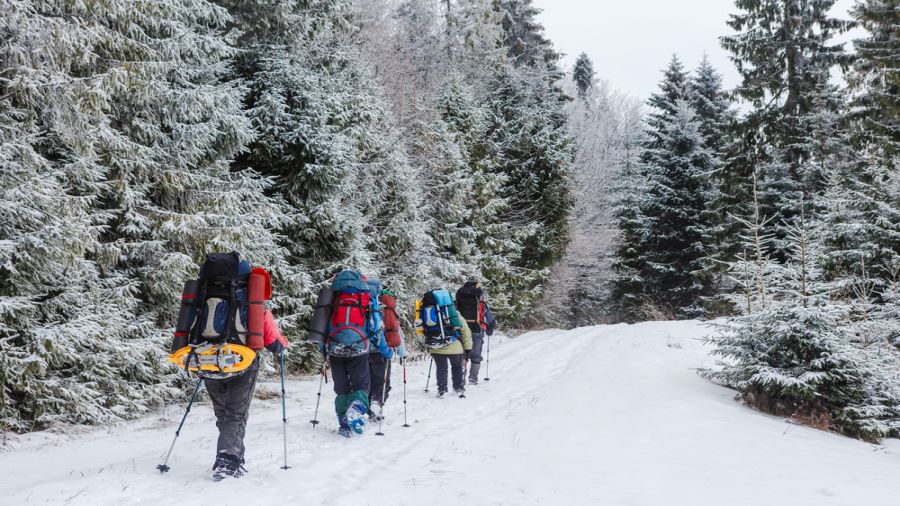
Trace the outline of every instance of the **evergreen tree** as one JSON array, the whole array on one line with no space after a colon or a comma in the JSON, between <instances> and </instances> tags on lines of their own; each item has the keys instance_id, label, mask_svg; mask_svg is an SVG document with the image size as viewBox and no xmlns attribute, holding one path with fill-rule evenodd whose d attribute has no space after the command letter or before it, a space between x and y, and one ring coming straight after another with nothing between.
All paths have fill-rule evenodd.
<instances>
[{"instance_id":1,"label":"evergreen tree","mask_svg":"<svg viewBox=\"0 0 900 506\"><path fill-rule=\"evenodd\" d=\"M24 247L21 257L12 257L2 285L24 306L11 322L4 322L7 355L5 396L15 400L17 424L41 424L53 421L99 422L140 413L174 395L173 374L161 364L169 333L160 328L171 325L182 281L196 272L196 262L207 249L240 248L254 261L278 260L280 253L269 230L278 220L278 207L263 194L269 183L250 171L230 173L228 160L244 148L251 133L240 109L241 89L220 79L232 52L221 32L229 18L226 12L200 0L188 3L162 2L147 10L116 2L91 3L10 1L4 4L2 64L6 70L1 94L9 102L4 121L20 122L22 135L9 141L8 160L13 171L31 180L42 179L56 194L54 215L65 222L65 234L55 232L64 222L44 219L41 228L23 214L4 233L15 243L50 232L45 245ZM25 283L22 260L44 248L49 255L34 266L47 268L57 280L37 277ZM28 205L40 209L42 197L33 191Z\"/></svg>"},{"instance_id":2,"label":"evergreen tree","mask_svg":"<svg viewBox=\"0 0 900 506\"><path fill-rule=\"evenodd\" d=\"M349 40L349 5L346 1L315 0L283 3L273 10L268 2L228 2L230 8L247 27L240 44L245 48L236 70L250 90L245 106L257 134L247 153L238 160L237 167L251 166L277 181L275 191L287 204L280 230L290 263L279 278L284 291L279 298L286 331L301 335L316 291L309 279L324 280L345 266L362 269L370 274L378 274L398 295L408 296L412 275L405 266L417 252L416 233L421 220L416 213L416 188L396 130L371 79ZM292 356L293 364L302 363L303 353Z\"/></svg>"},{"instance_id":3,"label":"evergreen tree","mask_svg":"<svg viewBox=\"0 0 900 506\"><path fill-rule=\"evenodd\" d=\"M520 297L523 307L528 307L535 294L532 290L546 279L548 268L561 257L568 239L567 221L571 205L568 185L572 158L571 138L566 130L565 117L557 102L548 102L542 74L502 63L497 69L491 82L486 107L488 118L487 138L490 143L489 148L497 162L494 170L506 178L499 194L506 199L509 206L501 219L516 231L517 238L523 249L514 266L521 271L518 275L523 282L513 296Z\"/></svg>"},{"instance_id":4,"label":"evergreen tree","mask_svg":"<svg viewBox=\"0 0 900 506\"><path fill-rule=\"evenodd\" d=\"M588 90L594 86L595 75L592 61L585 53L581 53L577 59L573 71L573 78L575 82L579 97L583 100L585 100Z\"/></svg>"},{"instance_id":5,"label":"evergreen tree","mask_svg":"<svg viewBox=\"0 0 900 506\"><path fill-rule=\"evenodd\" d=\"M892 0L860 0L850 13L862 28L868 31L868 36L855 40L855 63L848 79L851 88L856 92L853 117L859 120L862 138L879 152L878 164L894 165L894 158L900 151L900 75L896 70L900 64L900 31L897 20L900 15L900 4Z\"/></svg>"},{"instance_id":6,"label":"evergreen tree","mask_svg":"<svg viewBox=\"0 0 900 506\"><path fill-rule=\"evenodd\" d=\"M502 43L507 49L507 54L518 64L534 67L542 67L546 65L555 66L559 58L559 54L553 49L551 41L544 35L544 27L537 21L537 17L541 11L533 5L533 0L499 0L494 3L496 9L499 14L503 33Z\"/></svg>"},{"instance_id":7,"label":"evergreen tree","mask_svg":"<svg viewBox=\"0 0 900 506\"><path fill-rule=\"evenodd\" d=\"M729 250L724 243L730 234L739 224L728 214L729 206L727 190L727 180L724 176L725 160L732 145L728 130L734 118L728 98L722 87L722 77L705 56L688 82L688 99L695 112L704 144L710 155L710 172L704 176L707 192L706 199L712 222L706 232L704 240L710 251L710 266L719 271L729 258ZM717 279L716 284L720 285L724 282Z\"/></svg>"},{"instance_id":8,"label":"evergreen tree","mask_svg":"<svg viewBox=\"0 0 900 506\"><path fill-rule=\"evenodd\" d=\"M892 380L900 360L900 354L890 349L885 339L875 337L886 328L880 321L883 316L872 304L871 287L864 275L852 282L852 289L829 282L825 277L829 251L823 240L823 223L814 215L807 215L808 206L801 201L799 215L787 236L789 259L765 281L771 286L767 305L756 305L754 309L722 326L720 334L709 339L716 347L716 354L726 359L717 370L706 370L701 372L716 381L739 390L746 402L760 409L780 415L795 417L816 425L835 429L851 435L873 440L896 433L900 425L900 391Z\"/></svg>"},{"instance_id":9,"label":"evergreen tree","mask_svg":"<svg viewBox=\"0 0 900 506\"><path fill-rule=\"evenodd\" d=\"M802 164L809 156L808 146L803 142L810 133L804 129L804 117L814 111L816 98L828 84L830 67L847 64L848 59L841 45L831 43L831 39L848 28L848 22L833 18L828 15L835 0L737 0L736 5L741 11L732 15L729 24L738 34L721 38L723 47L732 54L731 58L743 78L735 93L754 108L740 123L740 151L728 166L726 177L733 181L746 181L755 170L758 174L761 203L764 215L772 217L777 225L783 222L789 224L798 214L797 204L802 193L809 199L822 189L802 174Z\"/></svg>"},{"instance_id":10,"label":"evergreen tree","mask_svg":"<svg viewBox=\"0 0 900 506\"><path fill-rule=\"evenodd\" d=\"M476 246L477 231L472 224L472 216L477 210L470 201L473 192L471 172L478 161L473 159L471 139L466 137L474 130L483 128L483 119L472 110L471 98L467 96L461 74L450 72L434 107L437 116L419 123L412 154L423 173L419 176L424 183L426 193L423 210L428 220L423 231L427 247L440 263L432 265L433 271L428 277L436 284L460 283L466 276L476 274L468 270L478 262Z\"/></svg>"},{"instance_id":11,"label":"evergreen tree","mask_svg":"<svg viewBox=\"0 0 900 506\"><path fill-rule=\"evenodd\" d=\"M633 190L628 194L633 209L622 209L619 214L620 229L623 235L616 266L622 276L614 282L614 296L626 318L634 317L636 312L650 307L669 315L688 316L702 313L701 298L711 292L712 277L709 262L710 250L706 242L712 222L707 205L709 194L707 174L714 169L714 159L700 130L701 124L688 99L687 77L678 58L673 58L660 85L660 91L649 100L655 111L648 116L647 140L642 151L640 171L642 179L640 192Z\"/></svg>"}]
</instances>

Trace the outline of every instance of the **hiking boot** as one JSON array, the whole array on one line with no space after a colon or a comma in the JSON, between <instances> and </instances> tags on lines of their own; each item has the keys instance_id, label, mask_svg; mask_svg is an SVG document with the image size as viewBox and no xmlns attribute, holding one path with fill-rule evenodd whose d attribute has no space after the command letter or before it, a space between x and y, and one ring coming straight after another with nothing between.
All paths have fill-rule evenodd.
<instances>
[{"instance_id":1,"label":"hiking boot","mask_svg":"<svg viewBox=\"0 0 900 506\"><path fill-rule=\"evenodd\" d=\"M213 468L212 478L217 481L230 477L233 478L240 478L247 471L242 465L244 460L228 453L219 453L215 461Z\"/></svg>"},{"instance_id":2,"label":"hiking boot","mask_svg":"<svg viewBox=\"0 0 900 506\"><path fill-rule=\"evenodd\" d=\"M476 378L469 378L468 380L468 384L471 385L477 385L478 383L478 379Z\"/></svg>"},{"instance_id":3,"label":"hiking boot","mask_svg":"<svg viewBox=\"0 0 900 506\"><path fill-rule=\"evenodd\" d=\"M349 427L355 434L363 434L365 429L365 416L367 409L365 405L359 400L354 400L348 408L345 416Z\"/></svg>"},{"instance_id":4,"label":"hiking boot","mask_svg":"<svg viewBox=\"0 0 900 506\"><path fill-rule=\"evenodd\" d=\"M443 398L447 391L446 389L439 389L437 393L437 398Z\"/></svg>"},{"instance_id":5,"label":"hiking boot","mask_svg":"<svg viewBox=\"0 0 900 506\"><path fill-rule=\"evenodd\" d=\"M371 405L367 413L368 419L371 422L378 422L383 419L382 412L383 414L383 408L382 404L375 400ZM373 409L374 407L377 411L377 414Z\"/></svg>"},{"instance_id":6,"label":"hiking boot","mask_svg":"<svg viewBox=\"0 0 900 506\"><path fill-rule=\"evenodd\" d=\"M458 388L455 388L454 390L456 394L457 394L459 398L465 398L465 389L462 387Z\"/></svg>"},{"instance_id":7,"label":"hiking boot","mask_svg":"<svg viewBox=\"0 0 900 506\"><path fill-rule=\"evenodd\" d=\"M339 435L349 438L351 437L351 432L348 420L346 416L338 416L339 424L339 432L338 430Z\"/></svg>"}]
</instances>

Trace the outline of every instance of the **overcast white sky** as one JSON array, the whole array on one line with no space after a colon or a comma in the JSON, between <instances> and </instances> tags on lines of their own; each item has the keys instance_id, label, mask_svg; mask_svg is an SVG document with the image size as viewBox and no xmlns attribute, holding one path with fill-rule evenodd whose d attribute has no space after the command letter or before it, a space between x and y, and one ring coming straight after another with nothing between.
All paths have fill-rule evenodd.
<instances>
[{"instance_id":1,"label":"overcast white sky","mask_svg":"<svg viewBox=\"0 0 900 506\"><path fill-rule=\"evenodd\" d=\"M566 54L564 62L568 69L582 50L593 60L597 76L609 82L612 87L628 92L637 98L645 98L656 88L661 76L661 71L667 64L673 53L677 53L689 69L694 68L705 52L724 77L726 87L732 87L738 83L738 76L727 55L718 44L718 37L732 33L726 23L729 14L736 11L733 0L534 0L534 4L544 10L539 18L557 49ZM847 12L856 0L837 0L833 13L836 17L849 18Z\"/></svg>"}]
</instances>

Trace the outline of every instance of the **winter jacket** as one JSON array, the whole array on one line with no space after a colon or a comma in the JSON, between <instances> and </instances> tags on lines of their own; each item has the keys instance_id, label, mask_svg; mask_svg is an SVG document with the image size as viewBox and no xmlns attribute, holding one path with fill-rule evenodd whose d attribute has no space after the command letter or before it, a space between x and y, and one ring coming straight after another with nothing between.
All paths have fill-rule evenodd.
<instances>
[{"instance_id":1,"label":"winter jacket","mask_svg":"<svg viewBox=\"0 0 900 506\"><path fill-rule=\"evenodd\" d=\"M274 354L279 354L285 351L289 347L289 343L279 330L272 314L270 310L266 310L264 320L263 336L264 340L264 347Z\"/></svg>"},{"instance_id":2,"label":"winter jacket","mask_svg":"<svg viewBox=\"0 0 900 506\"><path fill-rule=\"evenodd\" d=\"M431 349L429 353L440 355L453 355L460 354L472 349L473 344L472 333L468 326L459 314L454 306L450 306L450 319L454 327L459 329L460 333L460 339L455 339L448 345L442 348Z\"/></svg>"}]
</instances>

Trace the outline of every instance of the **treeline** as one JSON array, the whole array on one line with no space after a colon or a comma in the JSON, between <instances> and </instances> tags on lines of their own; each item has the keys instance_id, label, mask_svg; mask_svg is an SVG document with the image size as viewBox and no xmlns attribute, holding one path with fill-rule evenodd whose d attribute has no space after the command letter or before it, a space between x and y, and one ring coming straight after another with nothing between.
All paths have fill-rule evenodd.
<instances>
[{"instance_id":1,"label":"treeline","mask_svg":"<svg viewBox=\"0 0 900 506\"><path fill-rule=\"evenodd\" d=\"M497 316L510 324L536 318L535 301L544 292L550 268L564 253L571 207L570 180L575 147L566 126L565 106L571 99L559 86L558 57L536 20L530 0L351 1L343 0L186 0L71 2L62 0L0 0L0 357L0 429L28 430L59 422L96 423L128 417L163 404L181 393L180 374L163 362L183 281L195 275L205 252L235 249L272 272L276 295L273 309L292 342L291 366L298 370L314 359L301 345L317 287L345 265L377 276L406 303L428 287L456 285L472 275L486 281Z\"/></svg>"},{"instance_id":2,"label":"treeline","mask_svg":"<svg viewBox=\"0 0 900 506\"><path fill-rule=\"evenodd\" d=\"M795 416L809 423L870 439L899 434L900 418L898 276L900 268L900 178L897 165L900 142L900 4L891 0L859 0L846 21L832 16L833 0L799 1L738 0L728 25L736 32L720 39L743 79L731 94L721 89L721 80L706 62L691 74L674 58L652 100L640 157L616 212L620 234L611 302L615 314L622 319L701 317L736 314L711 341L724 360L721 369L704 372L711 378L738 389L748 403L774 413ZM851 52L835 39L854 26L864 30Z\"/></svg>"}]
</instances>

